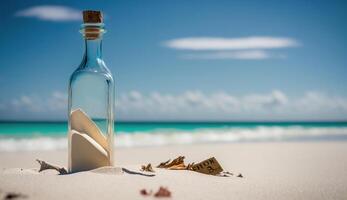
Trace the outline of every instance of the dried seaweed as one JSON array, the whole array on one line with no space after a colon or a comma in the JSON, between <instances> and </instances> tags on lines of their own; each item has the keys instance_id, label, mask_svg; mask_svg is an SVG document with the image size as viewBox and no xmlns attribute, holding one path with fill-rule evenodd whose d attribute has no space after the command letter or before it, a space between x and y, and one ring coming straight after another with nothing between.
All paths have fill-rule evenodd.
<instances>
[{"instance_id":1,"label":"dried seaweed","mask_svg":"<svg viewBox=\"0 0 347 200\"><path fill-rule=\"evenodd\" d=\"M194 163L189 163L186 167L187 170L194 170L192 168L195 163L193 162Z\"/></svg>"},{"instance_id":2,"label":"dried seaweed","mask_svg":"<svg viewBox=\"0 0 347 200\"><path fill-rule=\"evenodd\" d=\"M56 166L52 165L48 163L47 163L44 161L37 159L36 160L40 165L39 173L40 172L45 170L52 169L58 171L60 175L67 174L67 170L66 169L62 167L63 168Z\"/></svg>"},{"instance_id":3,"label":"dried seaweed","mask_svg":"<svg viewBox=\"0 0 347 200\"><path fill-rule=\"evenodd\" d=\"M170 159L165 162L160 163L157 167L158 168L167 168L165 166L172 160Z\"/></svg>"},{"instance_id":4,"label":"dried seaweed","mask_svg":"<svg viewBox=\"0 0 347 200\"><path fill-rule=\"evenodd\" d=\"M144 196L147 196L152 195L153 191L152 190L148 191L146 189L142 189L141 191L140 189L140 194Z\"/></svg>"},{"instance_id":5,"label":"dried seaweed","mask_svg":"<svg viewBox=\"0 0 347 200\"><path fill-rule=\"evenodd\" d=\"M166 188L161 186L158 190L158 191L154 193L154 195L152 190L141 189L140 191L140 194L143 196L151 196L153 194L153 195L155 198L170 197L171 197L171 191L170 191Z\"/></svg>"},{"instance_id":6,"label":"dried seaweed","mask_svg":"<svg viewBox=\"0 0 347 200\"><path fill-rule=\"evenodd\" d=\"M160 163L157 167L158 168L163 168L173 170L191 170L194 163L193 163L186 165L185 165L184 161L185 157L184 156L180 156L171 161L171 159L170 159L165 162Z\"/></svg>"},{"instance_id":7,"label":"dried seaweed","mask_svg":"<svg viewBox=\"0 0 347 200\"><path fill-rule=\"evenodd\" d=\"M170 167L178 165L184 163L184 158L186 157L182 156L180 156L175 159L171 161L171 159L168 160L168 161L160 163L157 167L158 168L170 168Z\"/></svg>"},{"instance_id":8,"label":"dried seaweed","mask_svg":"<svg viewBox=\"0 0 347 200\"><path fill-rule=\"evenodd\" d=\"M146 165L142 165L141 168L142 171L151 172L155 172L152 167L151 163L150 163Z\"/></svg>"},{"instance_id":9,"label":"dried seaweed","mask_svg":"<svg viewBox=\"0 0 347 200\"><path fill-rule=\"evenodd\" d=\"M171 197L171 193L168 189L164 187L160 187L158 191L153 195L156 197Z\"/></svg>"},{"instance_id":10,"label":"dried seaweed","mask_svg":"<svg viewBox=\"0 0 347 200\"><path fill-rule=\"evenodd\" d=\"M234 174L230 172L226 171L223 171L217 160L213 157L196 164L194 162L187 165L184 162L185 156L180 156L172 160L170 159L164 162L162 162L156 167L158 168L162 168L172 170L190 170L206 174L219 176L223 177L227 177L234 176ZM235 177L238 177L243 178L243 174L239 174ZM203 169L206 168L205 170Z\"/></svg>"}]
</instances>

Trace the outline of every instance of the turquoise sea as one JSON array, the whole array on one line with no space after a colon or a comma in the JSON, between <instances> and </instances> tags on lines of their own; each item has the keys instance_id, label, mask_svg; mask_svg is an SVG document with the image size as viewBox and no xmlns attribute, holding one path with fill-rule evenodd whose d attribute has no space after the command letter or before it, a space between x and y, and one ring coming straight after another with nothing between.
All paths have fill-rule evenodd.
<instances>
[{"instance_id":1,"label":"turquoise sea","mask_svg":"<svg viewBox=\"0 0 347 200\"><path fill-rule=\"evenodd\" d=\"M314 141L321 140L347 140L347 122L120 122L115 124L115 145L123 147L163 145L226 142L256 142L279 141L305 141L310 140ZM21 151L66 149L67 122L0 122L0 151Z\"/></svg>"}]
</instances>

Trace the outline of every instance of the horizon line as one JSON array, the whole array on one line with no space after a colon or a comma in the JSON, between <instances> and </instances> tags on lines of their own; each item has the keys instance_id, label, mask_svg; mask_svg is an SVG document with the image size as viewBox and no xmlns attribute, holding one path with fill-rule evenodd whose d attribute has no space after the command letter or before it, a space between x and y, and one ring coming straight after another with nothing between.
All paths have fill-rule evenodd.
<instances>
[{"instance_id":1,"label":"horizon line","mask_svg":"<svg viewBox=\"0 0 347 200\"><path fill-rule=\"evenodd\" d=\"M122 120L116 121L113 123L347 123L347 119L345 120L262 120L210 120ZM56 120L58 121L50 120L0 120L0 123L66 123L69 121L65 120Z\"/></svg>"}]
</instances>

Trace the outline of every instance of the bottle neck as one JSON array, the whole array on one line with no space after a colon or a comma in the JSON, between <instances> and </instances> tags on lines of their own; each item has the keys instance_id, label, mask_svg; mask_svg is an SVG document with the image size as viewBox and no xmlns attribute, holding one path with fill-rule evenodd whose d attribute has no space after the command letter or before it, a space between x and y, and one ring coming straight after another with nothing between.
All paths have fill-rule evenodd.
<instances>
[{"instance_id":1,"label":"bottle neck","mask_svg":"<svg viewBox=\"0 0 347 200\"><path fill-rule=\"evenodd\" d=\"M85 39L85 51L84 60L87 62L97 62L98 60L102 60L102 38L98 38L96 39Z\"/></svg>"},{"instance_id":2,"label":"bottle neck","mask_svg":"<svg viewBox=\"0 0 347 200\"><path fill-rule=\"evenodd\" d=\"M85 40L85 52L83 60L80 66L80 68L90 68L97 69L102 68L104 64L102 58L102 37L104 32L105 34L104 24L102 23L94 23L88 24L84 23L86 24L82 24L82 27L80 31L82 34Z\"/></svg>"}]
</instances>

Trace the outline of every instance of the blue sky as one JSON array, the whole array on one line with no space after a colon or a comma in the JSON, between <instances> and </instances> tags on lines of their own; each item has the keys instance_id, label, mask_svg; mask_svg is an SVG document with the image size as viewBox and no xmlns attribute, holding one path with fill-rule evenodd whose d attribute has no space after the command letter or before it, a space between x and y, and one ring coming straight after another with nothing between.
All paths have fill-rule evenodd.
<instances>
[{"instance_id":1,"label":"blue sky","mask_svg":"<svg viewBox=\"0 0 347 200\"><path fill-rule=\"evenodd\" d=\"M342 1L181 1L12 1L1 7L0 54L0 120L60 120L66 117L66 94L69 75L78 67L83 55L83 40L78 32L81 22L79 12L84 9L99 9L104 12L107 32L104 37L104 59L114 76L116 84L116 115L118 120L347 120L347 40L346 3Z\"/></svg>"}]
</instances>

